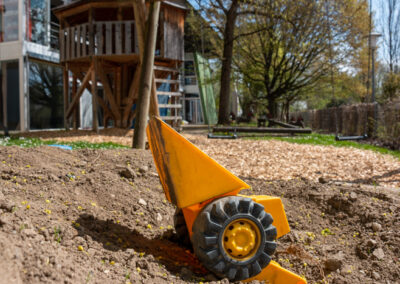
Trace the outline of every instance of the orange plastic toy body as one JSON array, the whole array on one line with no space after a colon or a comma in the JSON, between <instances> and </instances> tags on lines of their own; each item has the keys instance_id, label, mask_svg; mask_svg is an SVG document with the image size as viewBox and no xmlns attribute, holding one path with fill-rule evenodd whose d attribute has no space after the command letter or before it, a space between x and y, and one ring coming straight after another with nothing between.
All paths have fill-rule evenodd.
<instances>
[{"instance_id":1,"label":"orange plastic toy body","mask_svg":"<svg viewBox=\"0 0 400 284\"><path fill-rule=\"evenodd\" d=\"M192 235L192 226L202 209L213 200L226 196L241 196L238 192L251 187L227 170L158 118L152 118L149 122L147 132L150 148L152 152L163 189L168 200L182 210L185 218L187 228L190 236ZM290 229L281 199L275 196L247 196L264 207L266 212L272 215L273 223L277 231L277 238L289 233ZM281 284L295 284L306 283L305 279L281 267L276 262L272 261L259 274L247 280L266 280L270 283Z\"/></svg>"}]
</instances>

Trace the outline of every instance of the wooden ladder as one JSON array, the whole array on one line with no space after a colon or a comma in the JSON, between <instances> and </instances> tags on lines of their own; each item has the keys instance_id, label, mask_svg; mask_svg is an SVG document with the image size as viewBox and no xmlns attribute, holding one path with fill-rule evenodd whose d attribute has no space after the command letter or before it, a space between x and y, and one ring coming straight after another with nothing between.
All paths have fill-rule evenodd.
<instances>
[{"instance_id":1,"label":"wooden ladder","mask_svg":"<svg viewBox=\"0 0 400 284\"><path fill-rule=\"evenodd\" d=\"M168 96L168 103L159 103L158 106L160 108L164 108L168 109L169 115L160 115L161 119L169 123L174 127L180 127L182 117L180 114L180 110L182 109L182 105L180 101L182 94L179 90L180 81L179 78L179 69L177 68L170 67L158 65L154 65L154 76L157 89L163 84L170 84L170 91L156 91L157 96Z\"/></svg>"}]
</instances>

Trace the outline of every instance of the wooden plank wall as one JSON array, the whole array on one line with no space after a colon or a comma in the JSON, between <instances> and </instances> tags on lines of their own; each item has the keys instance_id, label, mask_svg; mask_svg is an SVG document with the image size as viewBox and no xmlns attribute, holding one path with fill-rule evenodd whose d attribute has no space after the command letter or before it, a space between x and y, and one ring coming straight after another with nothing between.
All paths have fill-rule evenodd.
<instances>
[{"instance_id":1,"label":"wooden plank wall","mask_svg":"<svg viewBox=\"0 0 400 284\"><path fill-rule=\"evenodd\" d=\"M179 9L169 7L168 9L163 9L163 25L162 30L164 34L163 43L163 52L162 57L177 60L184 61L184 26L185 12Z\"/></svg>"},{"instance_id":2,"label":"wooden plank wall","mask_svg":"<svg viewBox=\"0 0 400 284\"><path fill-rule=\"evenodd\" d=\"M135 34L136 30L134 21L109 21L105 22L94 22L92 29L89 23L63 29L60 32L60 58L62 62L84 57L96 55L126 55L138 53Z\"/></svg>"}]
</instances>

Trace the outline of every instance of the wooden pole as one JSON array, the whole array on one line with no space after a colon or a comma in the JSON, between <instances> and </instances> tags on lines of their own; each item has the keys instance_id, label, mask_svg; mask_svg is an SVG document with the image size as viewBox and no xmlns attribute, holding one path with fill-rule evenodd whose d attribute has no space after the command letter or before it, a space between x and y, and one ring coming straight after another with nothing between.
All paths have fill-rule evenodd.
<instances>
[{"instance_id":1,"label":"wooden pole","mask_svg":"<svg viewBox=\"0 0 400 284\"><path fill-rule=\"evenodd\" d=\"M63 86L64 104L64 128L67 130L69 130L68 119L69 99L69 71L68 64L65 64L63 72Z\"/></svg>"},{"instance_id":2,"label":"wooden pole","mask_svg":"<svg viewBox=\"0 0 400 284\"><path fill-rule=\"evenodd\" d=\"M139 51L140 56L141 60L142 61L144 46L144 31L145 27L144 27L146 19L145 10L145 1L143 0L136 0L133 5L134 9L134 13L136 29L138 41Z\"/></svg>"},{"instance_id":3,"label":"wooden pole","mask_svg":"<svg viewBox=\"0 0 400 284\"><path fill-rule=\"evenodd\" d=\"M96 76L98 67L97 66L97 58L93 56L93 60L94 68L91 74L92 100L92 126L93 130L97 133L99 132L98 125L98 107L97 88L97 81Z\"/></svg>"},{"instance_id":4,"label":"wooden pole","mask_svg":"<svg viewBox=\"0 0 400 284\"><path fill-rule=\"evenodd\" d=\"M78 123L79 115L78 117L79 111L79 104L77 101L75 108L74 106L73 117L73 129L76 130L78 129ZM77 94L77 78L75 74L73 74L72 89L72 97L75 97Z\"/></svg>"},{"instance_id":5,"label":"wooden pole","mask_svg":"<svg viewBox=\"0 0 400 284\"><path fill-rule=\"evenodd\" d=\"M145 20L144 19L146 13L145 10L145 5L144 0L134 2L134 13L137 33L138 35L138 44L139 48L140 62L143 62L144 44L145 40L144 31ZM157 90L155 80L154 72L152 72L152 86L150 98L150 114L153 115L158 116L160 115L159 111L157 94Z\"/></svg>"},{"instance_id":6,"label":"wooden pole","mask_svg":"<svg viewBox=\"0 0 400 284\"><path fill-rule=\"evenodd\" d=\"M150 94L152 86L152 80L154 64L155 44L156 46L157 30L160 7L160 1L153 1L150 2L148 19L146 25L146 31L143 58L141 66L138 105L133 142L133 148L145 149L145 143L147 120L150 102Z\"/></svg>"},{"instance_id":7,"label":"wooden pole","mask_svg":"<svg viewBox=\"0 0 400 284\"><path fill-rule=\"evenodd\" d=\"M66 118L69 118L76 104L80 98L84 91L92 75L93 69L94 69L94 65L92 64L88 70L85 76L81 82L81 84L77 91L76 95L73 97L72 101L69 105L66 112Z\"/></svg>"}]
</instances>

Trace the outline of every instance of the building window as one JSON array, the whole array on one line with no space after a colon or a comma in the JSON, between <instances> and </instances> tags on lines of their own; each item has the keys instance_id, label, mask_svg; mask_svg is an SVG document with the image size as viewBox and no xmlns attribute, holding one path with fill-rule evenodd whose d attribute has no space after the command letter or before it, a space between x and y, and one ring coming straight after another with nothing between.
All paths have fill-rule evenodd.
<instances>
[{"instance_id":1,"label":"building window","mask_svg":"<svg viewBox=\"0 0 400 284\"><path fill-rule=\"evenodd\" d=\"M197 85L197 81L196 77L185 77L185 85Z\"/></svg>"},{"instance_id":2,"label":"building window","mask_svg":"<svg viewBox=\"0 0 400 284\"><path fill-rule=\"evenodd\" d=\"M0 119L1 125L1 130L5 126L7 126L9 130L18 130L20 125L20 111L19 78L19 66L18 61L9 61L7 62L0 62L0 88L1 110L1 115ZM4 110L6 113L6 118L4 115Z\"/></svg>"},{"instance_id":3,"label":"building window","mask_svg":"<svg viewBox=\"0 0 400 284\"><path fill-rule=\"evenodd\" d=\"M48 1L44 0L29 0L28 2L29 6L28 11L28 16L29 20L28 27L28 31L27 35L29 40L38 44L47 45L48 41L49 16Z\"/></svg>"},{"instance_id":4,"label":"building window","mask_svg":"<svg viewBox=\"0 0 400 284\"><path fill-rule=\"evenodd\" d=\"M185 61L184 66L185 70L184 71L185 76L195 76L194 63L193 61Z\"/></svg>"},{"instance_id":5,"label":"building window","mask_svg":"<svg viewBox=\"0 0 400 284\"><path fill-rule=\"evenodd\" d=\"M63 118L64 114L63 105L63 75L62 68L58 66L50 64L41 63L34 61L29 61L29 91L30 113L30 129L40 129L63 128Z\"/></svg>"},{"instance_id":6,"label":"building window","mask_svg":"<svg viewBox=\"0 0 400 284\"><path fill-rule=\"evenodd\" d=\"M14 0L0 0L0 42L14 41L18 41L18 1Z\"/></svg>"}]
</instances>

